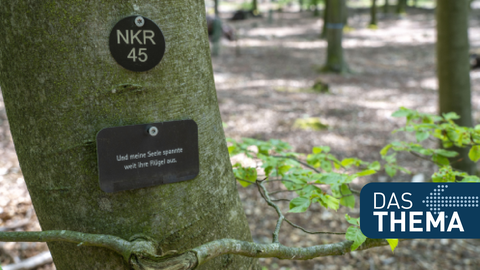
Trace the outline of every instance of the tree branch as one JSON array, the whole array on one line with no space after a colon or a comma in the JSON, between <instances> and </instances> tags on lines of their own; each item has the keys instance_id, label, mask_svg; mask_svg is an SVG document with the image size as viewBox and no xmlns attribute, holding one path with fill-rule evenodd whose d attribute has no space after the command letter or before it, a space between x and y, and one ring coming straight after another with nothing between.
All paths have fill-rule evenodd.
<instances>
[{"instance_id":1,"label":"tree branch","mask_svg":"<svg viewBox=\"0 0 480 270\"><path fill-rule=\"evenodd\" d=\"M53 230L51 231L25 232L0 232L0 241L5 242L50 242L59 241L75 243L81 245L103 247L114 251L120 254L128 261L134 244L119 237L110 235L92 234L71 231L63 230Z\"/></svg>"},{"instance_id":2,"label":"tree branch","mask_svg":"<svg viewBox=\"0 0 480 270\"><path fill-rule=\"evenodd\" d=\"M172 251L158 255L155 247L157 244L154 240L146 238L140 239L135 236L133 241L127 241L115 236L109 235L92 234L69 231L45 231L41 232L0 232L0 241L11 242L43 242L62 241L107 248L119 253L135 269L144 269L155 270L159 269L170 270L184 270L195 269L199 266L212 259L225 254L232 254L250 257L261 258L275 257L280 259L299 260L306 260L318 257L337 255L342 255L348 253L353 242L347 241L301 248L297 247L287 247L278 243L266 244L261 244L231 239L222 239L213 241L202 245L184 253L179 253ZM380 246L388 245L387 241L382 239L368 239L356 250L362 250Z\"/></svg>"},{"instance_id":3,"label":"tree branch","mask_svg":"<svg viewBox=\"0 0 480 270\"><path fill-rule=\"evenodd\" d=\"M273 243L277 243L279 242L278 237L279 232L283 221L285 217L284 216L278 206L274 203L271 200L266 189L263 184L263 181L258 181L257 179L257 186L262 197L264 198L268 205L269 205L275 209L279 217L277 223L275 230L273 233Z\"/></svg>"}]
</instances>

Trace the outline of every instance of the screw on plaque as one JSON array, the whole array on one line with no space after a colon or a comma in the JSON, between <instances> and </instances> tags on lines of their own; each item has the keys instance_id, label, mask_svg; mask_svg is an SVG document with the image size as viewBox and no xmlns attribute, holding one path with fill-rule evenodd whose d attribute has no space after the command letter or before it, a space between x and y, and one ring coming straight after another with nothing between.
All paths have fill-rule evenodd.
<instances>
[{"instance_id":1,"label":"screw on plaque","mask_svg":"<svg viewBox=\"0 0 480 270\"><path fill-rule=\"evenodd\" d=\"M140 27L144 26L145 22L144 18L140 16L139 16L135 18L135 23L137 27Z\"/></svg>"},{"instance_id":2,"label":"screw on plaque","mask_svg":"<svg viewBox=\"0 0 480 270\"><path fill-rule=\"evenodd\" d=\"M152 126L148 128L148 134L152 136L152 137L157 135L158 133L158 128L154 126Z\"/></svg>"}]
</instances>

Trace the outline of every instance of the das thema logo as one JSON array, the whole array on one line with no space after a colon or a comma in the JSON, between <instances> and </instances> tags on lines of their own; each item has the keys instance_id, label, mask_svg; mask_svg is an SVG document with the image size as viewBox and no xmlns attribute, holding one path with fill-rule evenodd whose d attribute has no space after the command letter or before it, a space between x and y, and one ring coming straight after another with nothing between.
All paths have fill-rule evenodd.
<instances>
[{"instance_id":1,"label":"das thema logo","mask_svg":"<svg viewBox=\"0 0 480 270\"><path fill-rule=\"evenodd\" d=\"M472 183L370 183L363 187L360 197L360 204L361 230L368 238L480 238L480 233L478 229L479 217L479 210L480 184Z\"/></svg>"}]
</instances>

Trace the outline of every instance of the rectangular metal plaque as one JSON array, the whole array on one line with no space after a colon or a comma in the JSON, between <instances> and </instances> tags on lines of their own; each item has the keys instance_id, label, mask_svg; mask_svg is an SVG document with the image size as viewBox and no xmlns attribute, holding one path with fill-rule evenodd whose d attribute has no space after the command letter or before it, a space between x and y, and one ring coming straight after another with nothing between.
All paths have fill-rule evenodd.
<instances>
[{"instance_id":1,"label":"rectangular metal plaque","mask_svg":"<svg viewBox=\"0 0 480 270\"><path fill-rule=\"evenodd\" d=\"M198 175L199 171L198 128L196 123L192 120L181 120L168 122L108 128L102 129L97 135L97 150L100 188L106 192L114 192L141 188L193 179Z\"/></svg>"}]
</instances>

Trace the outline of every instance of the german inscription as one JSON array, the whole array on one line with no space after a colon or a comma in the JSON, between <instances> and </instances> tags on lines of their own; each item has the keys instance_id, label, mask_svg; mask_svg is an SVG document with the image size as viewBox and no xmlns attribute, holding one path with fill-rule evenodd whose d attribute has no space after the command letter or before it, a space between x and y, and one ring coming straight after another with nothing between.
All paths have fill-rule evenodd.
<instances>
[{"instance_id":1,"label":"german inscription","mask_svg":"<svg viewBox=\"0 0 480 270\"><path fill-rule=\"evenodd\" d=\"M100 188L106 192L115 192L189 180L194 178L198 175L199 171L198 132L196 123L192 120L183 120L143 125L127 126L102 129L97 135L97 148Z\"/></svg>"},{"instance_id":2,"label":"german inscription","mask_svg":"<svg viewBox=\"0 0 480 270\"><path fill-rule=\"evenodd\" d=\"M109 43L110 51L115 60L123 67L129 70L139 72L148 71L160 63L165 51L165 40L161 30L154 22L147 18L140 16L130 16L119 21L112 30L109 37Z\"/></svg>"}]
</instances>

